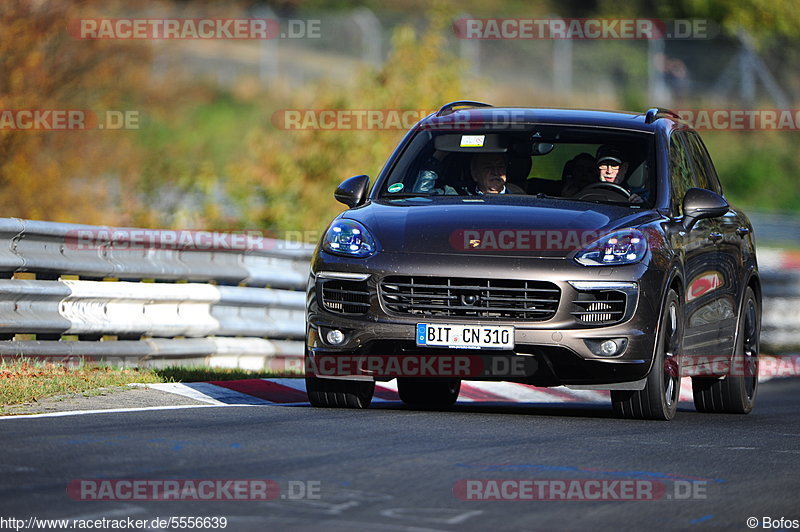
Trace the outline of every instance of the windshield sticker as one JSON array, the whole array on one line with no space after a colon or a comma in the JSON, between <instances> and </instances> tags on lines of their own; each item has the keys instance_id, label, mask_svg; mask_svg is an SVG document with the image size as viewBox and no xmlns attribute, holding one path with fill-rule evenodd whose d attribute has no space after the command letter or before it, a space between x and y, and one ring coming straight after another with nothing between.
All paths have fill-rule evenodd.
<instances>
[{"instance_id":1,"label":"windshield sticker","mask_svg":"<svg viewBox=\"0 0 800 532\"><path fill-rule=\"evenodd\" d=\"M402 183L396 183L391 185L387 188L388 192L393 193L399 192L403 190L404 186Z\"/></svg>"},{"instance_id":2,"label":"windshield sticker","mask_svg":"<svg viewBox=\"0 0 800 532\"><path fill-rule=\"evenodd\" d=\"M483 147L485 138L485 135L462 135L460 145L460 147Z\"/></svg>"}]
</instances>

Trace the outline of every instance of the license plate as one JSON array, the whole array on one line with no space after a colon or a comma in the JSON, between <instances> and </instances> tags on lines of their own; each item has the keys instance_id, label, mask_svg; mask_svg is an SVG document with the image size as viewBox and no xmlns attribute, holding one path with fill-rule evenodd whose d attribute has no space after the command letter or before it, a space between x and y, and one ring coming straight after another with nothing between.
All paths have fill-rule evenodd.
<instances>
[{"instance_id":1,"label":"license plate","mask_svg":"<svg viewBox=\"0 0 800 532\"><path fill-rule=\"evenodd\" d=\"M417 323L416 346L461 348L472 349L514 349L514 326L479 326L448 324L433 324Z\"/></svg>"}]
</instances>

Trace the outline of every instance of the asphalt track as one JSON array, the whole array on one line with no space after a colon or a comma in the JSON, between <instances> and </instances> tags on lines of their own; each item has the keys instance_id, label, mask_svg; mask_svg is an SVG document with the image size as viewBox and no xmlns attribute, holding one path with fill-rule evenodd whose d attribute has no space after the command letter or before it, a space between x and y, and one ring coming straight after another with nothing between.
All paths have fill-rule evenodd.
<instances>
[{"instance_id":1,"label":"asphalt track","mask_svg":"<svg viewBox=\"0 0 800 532\"><path fill-rule=\"evenodd\" d=\"M173 516L225 516L228 530L596 530L619 529L699 530L712 529L748 530L747 517L800 520L800 379L776 379L761 385L756 411L748 416L699 414L686 402L672 422L617 420L606 403L461 403L446 411L415 411L393 401L376 403L366 411L316 409L303 405L202 406L56 417L0 419L0 518L131 519L148 520ZM273 500L87 501L67 492L67 485L81 479L270 479L280 487ZM601 500L463 500L465 483L472 480L471 497L491 495L492 481L511 480L503 486L522 486L525 481L549 481L548 486L585 486L581 496L594 497L581 481L623 482L644 481L655 487L655 500L634 500L620 490L610 489ZM791 520L770 530L794 529ZM564 499L556 490L547 496Z\"/></svg>"}]
</instances>

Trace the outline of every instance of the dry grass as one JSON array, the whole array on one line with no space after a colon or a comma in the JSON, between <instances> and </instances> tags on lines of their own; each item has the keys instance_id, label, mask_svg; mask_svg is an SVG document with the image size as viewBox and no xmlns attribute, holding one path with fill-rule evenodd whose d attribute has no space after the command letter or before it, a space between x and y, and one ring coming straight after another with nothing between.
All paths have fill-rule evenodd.
<instances>
[{"instance_id":1,"label":"dry grass","mask_svg":"<svg viewBox=\"0 0 800 532\"><path fill-rule=\"evenodd\" d=\"M0 363L0 412L3 406L34 402L42 398L65 394L74 394L95 395L100 388L120 386L135 382L144 383L164 382L163 378L151 369L120 368L91 364L83 364L73 367L29 359L16 359L8 360L2 359Z\"/></svg>"}]
</instances>

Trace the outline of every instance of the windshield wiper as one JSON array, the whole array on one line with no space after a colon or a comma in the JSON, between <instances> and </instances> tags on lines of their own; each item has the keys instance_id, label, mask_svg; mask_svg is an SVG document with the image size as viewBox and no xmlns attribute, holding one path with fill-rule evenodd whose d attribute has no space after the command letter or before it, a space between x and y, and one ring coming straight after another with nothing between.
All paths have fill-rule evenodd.
<instances>
[{"instance_id":1,"label":"windshield wiper","mask_svg":"<svg viewBox=\"0 0 800 532\"><path fill-rule=\"evenodd\" d=\"M596 200L589 200L574 198L570 198L571 201L587 202L592 203L603 205L607 205L624 206L641 208L643 204L631 203L626 201L622 201Z\"/></svg>"},{"instance_id":2,"label":"windshield wiper","mask_svg":"<svg viewBox=\"0 0 800 532\"><path fill-rule=\"evenodd\" d=\"M530 195L536 198L551 199L569 199L562 196L558 196L548 195L544 193L540 192L533 194Z\"/></svg>"}]
</instances>

